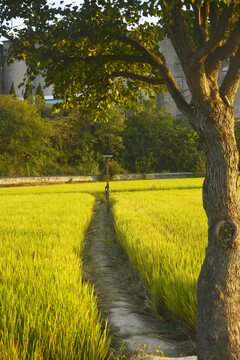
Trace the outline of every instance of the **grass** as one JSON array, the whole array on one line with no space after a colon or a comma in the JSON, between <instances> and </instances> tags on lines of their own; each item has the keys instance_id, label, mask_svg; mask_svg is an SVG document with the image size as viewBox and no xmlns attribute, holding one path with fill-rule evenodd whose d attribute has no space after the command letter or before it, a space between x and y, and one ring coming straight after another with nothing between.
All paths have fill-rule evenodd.
<instances>
[{"instance_id":1,"label":"grass","mask_svg":"<svg viewBox=\"0 0 240 360\"><path fill-rule=\"evenodd\" d=\"M10 188L0 189L0 205L1 209L0 228L0 358L12 360L22 359L65 359L98 360L105 359L109 350L109 338L107 328L102 329L101 322L92 288L87 284L82 282L81 258L82 254L84 233L90 221L94 200L91 195L71 191L69 186L58 188L58 192L54 192L54 186L34 188Z\"/></svg>"},{"instance_id":2,"label":"grass","mask_svg":"<svg viewBox=\"0 0 240 360\"><path fill-rule=\"evenodd\" d=\"M151 298L151 303L156 311L161 312L163 308L168 309L176 320L183 321L191 328L196 328L196 286L207 243L207 219L202 206L201 189L183 189L143 192L129 192L112 194L113 210L116 223L116 230L120 241L127 251L130 260L148 287Z\"/></svg>"},{"instance_id":3,"label":"grass","mask_svg":"<svg viewBox=\"0 0 240 360\"><path fill-rule=\"evenodd\" d=\"M185 179L165 179L143 180L112 181L110 181L110 193L116 192L135 191L142 191L176 189L201 189L203 182L203 178L189 178ZM56 193L77 193L81 192L95 194L100 192L104 194L106 182L92 182L90 183L66 184L57 185L53 185L33 186L27 188L29 194ZM0 197L1 194L8 195L25 194L26 187L7 187L2 189L3 192L0 191Z\"/></svg>"}]
</instances>

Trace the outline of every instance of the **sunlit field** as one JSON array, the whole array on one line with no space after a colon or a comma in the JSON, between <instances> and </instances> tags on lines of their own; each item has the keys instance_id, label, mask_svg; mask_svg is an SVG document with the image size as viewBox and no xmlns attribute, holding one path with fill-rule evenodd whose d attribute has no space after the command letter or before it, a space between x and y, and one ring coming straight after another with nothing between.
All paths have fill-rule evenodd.
<instances>
[{"instance_id":1,"label":"sunlit field","mask_svg":"<svg viewBox=\"0 0 240 360\"><path fill-rule=\"evenodd\" d=\"M102 328L100 316L97 309L97 300L90 285L82 282L82 263L84 234L90 220L95 199L94 195L103 199L104 195L105 182L70 184L26 187L0 188L0 205L1 209L0 228L0 359L18 360L33 359L64 359L102 360L108 357L110 345L110 339L107 328ZM148 287L152 306L158 312L164 305L177 320L186 322L193 329L196 324L196 284L204 254L207 238L207 220L202 206L201 191L203 179L177 179L122 181L110 182L110 198L112 202L118 237L128 253L131 261Z\"/></svg>"},{"instance_id":2,"label":"sunlit field","mask_svg":"<svg viewBox=\"0 0 240 360\"><path fill-rule=\"evenodd\" d=\"M201 189L203 182L204 178L188 178L184 179L164 179L142 180L111 181L110 182L110 192L138 191L156 190L169 189ZM93 194L101 192L104 193L106 182L94 182L71 184L46 185L38 186L32 186L28 187L28 194L51 193L62 193L60 192L69 193L84 192ZM7 187L1 190L4 190L4 194L25 194L26 188L24 187Z\"/></svg>"},{"instance_id":3,"label":"sunlit field","mask_svg":"<svg viewBox=\"0 0 240 360\"><path fill-rule=\"evenodd\" d=\"M152 305L156 311L160 312L163 307L168 309L173 315L176 320L183 321L191 328L196 328L196 286L207 243L207 221L205 213L202 207L202 194L201 189L191 189L189 181L186 188L157 191L116 193L112 194L113 208L118 238L127 251L129 257L143 280L147 283L150 294ZM187 179L179 181L183 185Z\"/></svg>"},{"instance_id":4,"label":"sunlit field","mask_svg":"<svg viewBox=\"0 0 240 360\"><path fill-rule=\"evenodd\" d=\"M94 201L94 197L88 194L78 193L66 185L62 186L11 188L0 188L0 205L1 209L0 228L0 359L14 360L19 359L67 359L95 360L105 359L109 349L109 340L108 331L101 328L101 322L92 288L86 284L82 283L82 274L81 261L84 233L90 221Z\"/></svg>"}]
</instances>

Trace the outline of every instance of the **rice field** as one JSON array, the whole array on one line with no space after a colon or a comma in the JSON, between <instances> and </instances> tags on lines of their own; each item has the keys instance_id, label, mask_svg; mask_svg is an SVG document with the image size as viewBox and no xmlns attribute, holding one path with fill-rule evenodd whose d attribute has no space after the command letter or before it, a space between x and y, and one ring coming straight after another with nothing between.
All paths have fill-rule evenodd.
<instances>
[{"instance_id":1,"label":"rice field","mask_svg":"<svg viewBox=\"0 0 240 360\"><path fill-rule=\"evenodd\" d=\"M57 193L52 186L47 187L9 188L0 189L0 206L1 210L0 227L0 358L11 360L66 359L97 360L106 359L109 349L110 341L107 328L102 328L101 322L92 288L87 284L82 282L82 268L81 261L84 233L90 221L94 201L94 197L88 194L71 191L70 186L60 187Z\"/></svg>"},{"instance_id":2,"label":"rice field","mask_svg":"<svg viewBox=\"0 0 240 360\"><path fill-rule=\"evenodd\" d=\"M151 306L160 314L164 307L177 320L185 323L191 328L196 328L196 291L197 281L205 253L207 242L207 221L205 213L202 207L202 196L201 189L174 189L158 191L114 193L111 197L113 204L113 211L116 223L116 229L119 240L127 251L130 260L141 277L147 285L150 296Z\"/></svg>"},{"instance_id":3,"label":"rice field","mask_svg":"<svg viewBox=\"0 0 240 360\"><path fill-rule=\"evenodd\" d=\"M91 217L95 196L104 197L105 182L6 188L0 188L0 319L0 359L19 360L62 359L103 360L109 358L110 339L107 327L102 325L92 287L82 281L82 261L84 244L83 239ZM190 179L143 180L110 182L110 193L119 241L125 248L133 265L148 287L151 306L157 311L161 311L162 307L167 308L176 320L185 322L193 329L196 324L196 284L204 254L207 238L207 226L206 217L202 206L201 191L203 179Z\"/></svg>"},{"instance_id":4,"label":"rice field","mask_svg":"<svg viewBox=\"0 0 240 360\"><path fill-rule=\"evenodd\" d=\"M188 178L184 179L164 179L142 180L111 181L110 182L110 193L130 191L128 192L137 191L151 191L156 190L179 189L201 189L203 182L203 178ZM29 194L52 193L59 193L63 192L67 194L76 193L80 192L93 194L94 195L98 193L104 193L104 189L106 182L96 182L69 184L48 185L38 186L32 186L27 188ZM25 193L27 187L7 187L2 189L5 195L10 194L18 194L20 195ZM1 197L1 191L0 194Z\"/></svg>"}]
</instances>

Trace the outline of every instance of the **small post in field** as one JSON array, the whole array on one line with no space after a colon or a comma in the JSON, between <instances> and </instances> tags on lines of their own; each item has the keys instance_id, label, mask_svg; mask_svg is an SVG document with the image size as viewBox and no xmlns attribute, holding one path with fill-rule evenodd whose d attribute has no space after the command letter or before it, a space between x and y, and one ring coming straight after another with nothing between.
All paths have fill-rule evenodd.
<instances>
[{"instance_id":1,"label":"small post in field","mask_svg":"<svg viewBox=\"0 0 240 360\"><path fill-rule=\"evenodd\" d=\"M107 203L107 213L109 213L109 159L110 159L114 156L112 155L104 155L101 157L106 158L106 173L107 183L105 187L105 192Z\"/></svg>"}]
</instances>

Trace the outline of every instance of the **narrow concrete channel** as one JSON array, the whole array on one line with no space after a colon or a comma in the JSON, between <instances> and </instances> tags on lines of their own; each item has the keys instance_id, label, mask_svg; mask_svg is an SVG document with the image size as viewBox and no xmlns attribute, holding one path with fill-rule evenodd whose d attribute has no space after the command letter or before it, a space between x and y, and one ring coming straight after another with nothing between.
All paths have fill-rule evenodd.
<instances>
[{"instance_id":1,"label":"narrow concrete channel","mask_svg":"<svg viewBox=\"0 0 240 360\"><path fill-rule=\"evenodd\" d=\"M161 356L163 351L165 357L179 358L195 354L195 345L193 341L187 338L185 333L180 328L176 328L157 318L147 304L146 297L147 295L143 285L132 268L124 251L117 241L114 231L113 218L111 214L107 214L106 204L96 202L92 219L86 235L83 263L84 274L87 281L94 285L95 291L98 301L98 305L104 322L108 319L112 341L112 348L119 350L123 344L124 348L123 353L127 359L140 355L149 354L156 356Z\"/></svg>"}]
</instances>

